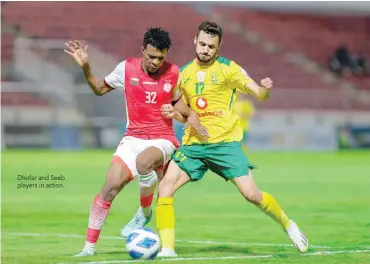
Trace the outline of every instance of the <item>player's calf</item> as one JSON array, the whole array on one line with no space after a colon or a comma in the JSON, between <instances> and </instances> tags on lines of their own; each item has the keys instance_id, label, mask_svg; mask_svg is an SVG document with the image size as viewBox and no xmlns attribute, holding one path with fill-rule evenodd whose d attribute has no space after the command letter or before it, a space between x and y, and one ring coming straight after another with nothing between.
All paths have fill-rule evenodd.
<instances>
[{"instance_id":1,"label":"player's calf","mask_svg":"<svg viewBox=\"0 0 370 264\"><path fill-rule=\"evenodd\" d=\"M131 180L130 176L126 173L122 173L118 171L120 169L117 169L120 165L115 163L112 167L113 171L115 168L118 170L115 172L108 173L106 180L99 194L101 198L105 201L107 201L112 202L117 195L123 188L126 184L130 182Z\"/></svg>"},{"instance_id":2,"label":"player's calf","mask_svg":"<svg viewBox=\"0 0 370 264\"><path fill-rule=\"evenodd\" d=\"M232 179L232 181L238 188L241 194L251 203L255 205L260 205L262 201L262 193L254 182L251 172L249 172L249 175L239 177Z\"/></svg>"},{"instance_id":3,"label":"player's calf","mask_svg":"<svg viewBox=\"0 0 370 264\"><path fill-rule=\"evenodd\" d=\"M157 147L149 147L139 154L136 160L136 168L138 173L140 189L140 198L141 210L145 217L151 216L151 206L154 194L158 180L158 176L155 170L162 166L164 162L163 154L161 149Z\"/></svg>"},{"instance_id":4,"label":"player's calf","mask_svg":"<svg viewBox=\"0 0 370 264\"><path fill-rule=\"evenodd\" d=\"M93 202L91 206L88 226L85 245L83 249L80 253L74 256L80 257L95 255L95 247L99 237L102 228L106 218L109 212L112 202L116 196L122 189L132 178L131 173L127 167L119 160L114 159L110 166L106 177L106 181L103 187L99 193L95 197Z\"/></svg>"},{"instance_id":5,"label":"player's calf","mask_svg":"<svg viewBox=\"0 0 370 264\"><path fill-rule=\"evenodd\" d=\"M282 209L275 198L270 194L266 192L261 192L257 186L254 182L253 177L251 171L249 171L249 175L236 178L232 180L239 190L244 197L250 202L254 204L263 212L280 224L291 240L296 248L301 252L305 252L308 248L308 240L293 221L291 221Z\"/></svg>"},{"instance_id":6,"label":"player's calf","mask_svg":"<svg viewBox=\"0 0 370 264\"><path fill-rule=\"evenodd\" d=\"M174 249L174 245L175 233L174 229L175 225L175 218L173 202L173 195L179 188L185 184L190 181L190 177L183 171L180 168L174 161L171 161L169 165L166 173L159 185L157 205L156 206L156 213L157 227L159 231L161 241L162 249L161 253L158 256L164 257L169 256L176 256Z\"/></svg>"},{"instance_id":7,"label":"player's calf","mask_svg":"<svg viewBox=\"0 0 370 264\"><path fill-rule=\"evenodd\" d=\"M140 195L140 202L143 215L147 217L151 214L151 206L155 190L158 182L157 175L155 171L150 172L152 173L146 175L142 175L139 177Z\"/></svg>"},{"instance_id":8,"label":"player's calf","mask_svg":"<svg viewBox=\"0 0 370 264\"><path fill-rule=\"evenodd\" d=\"M150 221L152 217L152 213L151 206L153 198L157 183L157 176L154 171L147 175L143 175L139 176L140 196L140 208L131 220L121 231L121 236L126 237L135 229L143 227Z\"/></svg>"},{"instance_id":9,"label":"player's calf","mask_svg":"<svg viewBox=\"0 0 370 264\"><path fill-rule=\"evenodd\" d=\"M161 167L164 161L162 150L160 148L151 146L147 148L137 156L136 161L136 169L138 173L139 180L140 194L140 207L137 212L130 221L125 227L121 229L121 236L126 237L135 229L143 227L151 220L152 215L152 211L151 207L154 194L157 185L158 179L155 169Z\"/></svg>"}]
</instances>

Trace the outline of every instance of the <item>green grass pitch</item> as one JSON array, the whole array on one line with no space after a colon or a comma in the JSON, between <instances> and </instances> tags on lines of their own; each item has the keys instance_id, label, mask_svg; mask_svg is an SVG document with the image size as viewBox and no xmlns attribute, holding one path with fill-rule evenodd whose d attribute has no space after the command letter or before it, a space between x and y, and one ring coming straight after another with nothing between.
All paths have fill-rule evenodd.
<instances>
[{"instance_id":1,"label":"green grass pitch","mask_svg":"<svg viewBox=\"0 0 370 264\"><path fill-rule=\"evenodd\" d=\"M290 245L290 241L277 224L243 199L235 187L210 172L201 182L187 184L175 197L176 225L177 253L182 259L166 261L156 260L152 263L218 263L222 264L253 263L295 264L300 263L347 263L370 264L370 152L356 152L322 153L290 153L268 152L249 153L249 159L259 167L253 174L261 189L273 194L290 217L297 222L309 239L312 246L307 254L300 254ZM103 183L113 151L92 151L70 152L14 150L2 152L2 189L1 258L3 264L48 263L125 263L130 259L125 250L125 241L119 238L120 229L129 221L139 205L137 180L130 184L114 201L97 246L97 256L79 259L70 256L82 250L91 202ZM19 174L36 176L63 175L65 180L18 180ZM17 188L23 184L36 184L37 188ZM53 183L63 185L58 188L45 188ZM148 226L155 229L155 218Z\"/></svg>"}]
</instances>

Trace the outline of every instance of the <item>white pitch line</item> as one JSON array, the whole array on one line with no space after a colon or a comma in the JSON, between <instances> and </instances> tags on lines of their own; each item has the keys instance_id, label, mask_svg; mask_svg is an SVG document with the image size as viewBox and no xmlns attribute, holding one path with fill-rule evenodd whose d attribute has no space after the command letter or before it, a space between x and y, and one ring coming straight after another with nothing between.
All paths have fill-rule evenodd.
<instances>
[{"instance_id":1,"label":"white pitch line","mask_svg":"<svg viewBox=\"0 0 370 264\"><path fill-rule=\"evenodd\" d=\"M224 244L233 245L255 246L274 247L295 247L291 244L283 244L265 243L260 243L252 242L254 243L242 242L233 242L225 241L227 242L215 241L207 241L187 240L176 240L176 242L184 243L197 244L221 244L226 245ZM333 248L338 249L343 248L349 248L347 247L338 247L319 245L312 245L311 248L325 249L326 248L328 249Z\"/></svg>"},{"instance_id":2,"label":"white pitch line","mask_svg":"<svg viewBox=\"0 0 370 264\"><path fill-rule=\"evenodd\" d=\"M230 256L210 257L191 257L185 258L187 257L181 258L175 258L157 259L154 261L180 261L201 260L218 260L247 259L269 258L273 257L273 255L272 255L253 255L249 256L239 256L241 257L235 256ZM111 261L107 260L109 261L87 262L81 262L77 264L101 264L120 263L127 263L140 262L144 262L148 260L113 260Z\"/></svg>"},{"instance_id":3,"label":"white pitch line","mask_svg":"<svg viewBox=\"0 0 370 264\"><path fill-rule=\"evenodd\" d=\"M162 261L186 261L203 260L207 261L208 260L224 260L247 259L270 258L278 257L278 254L272 254L268 255L262 255L240 256L230 256L208 257L198 257L178 258L158 259L153 261L159 262ZM325 251L310 253L306 253L298 255L294 255L299 257L304 256L311 256L330 255L358 253L370 253L370 250L342 250L340 251ZM145 260L109 260L107 261L81 262L77 264L102 264L125 263L144 262ZM287 255L294 256L293 254L285 254ZM63 264L62 262L58 264Z\"/></svg>"},{"instance_id":4,"label":"white pitch line","mask_svg":"<svg viewBox=\"0 0 370 264\"><path fill-rule=\"evenodd\" d=\"M239 245L244 246L277 247L293 247L293 244L280 244L268 243L242 242L220 241L208 241L188 240L175 240L180 243L201 244L205 244L224 245ZM37 233L25 233L7 232L3 232L2 235L21 236L32 236L39 237L52 236L56 237L75 238L84 238L84 235L74 234L59 234ZM325 249L335 248L336 249L344 249L349 247L340 247L320 245L311 245L310 248ZM125 238L118 236L102 236L99 238L104 239L122 240Z\"/></svg>"}]
</instances>

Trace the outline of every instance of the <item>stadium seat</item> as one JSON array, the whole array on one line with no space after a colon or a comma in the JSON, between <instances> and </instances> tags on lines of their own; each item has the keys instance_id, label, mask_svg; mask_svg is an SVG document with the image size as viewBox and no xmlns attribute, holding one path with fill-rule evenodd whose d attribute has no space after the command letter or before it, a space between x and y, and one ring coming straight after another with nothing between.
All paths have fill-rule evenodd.
<instances>
[{"instance_id":1,"label":"stadium seat","mask_svg":"<svg viewBox=\"0 0 370 264\"><path fill-rule=\"evenodd\" d=\"M346 44L353 54L362 54L370 60L370 47L369 43L370 35L370 18L358 16L324 16L297 14L277 13L263 12L231 7L216 7L215 11L225 15L229 19L236 22L240 22L249 30L259 33L265 40L272 41L284 47L290 51L300 52L305 54L309 58L320 63L324 67L326 67L327 59L339 45ZM368 89L368 78L350 78L359 88Z\"/></svg>"},{"instance_id":2,"label":"stadium seat","mask_svg":"<svg viewBox=\"0 0 370 264\"><path fill-rule=\"evenodd\" d=\"M171 3L162 4L158 3L145 3L145 5L133 2L91 2L87 4L82 2L56 2L51 4L47 2L10 2L3 6L3 19L11 24L20 26L24 32L31 36L35 36L43 38L74 39L80 39L88 41L121 58L141 55L140 47L142 40L142 32L149 26L162 26L170 31L174 44L169 53L169 60L177 64L182 65L191 59L194 54L193 40L196 29L200 22L208 18L197 13L192 5ZM351 101L350 105L340 98L342 94L334 84L328 84L324 82L317 76L306 73L301 69L285 60L281 55L266 53L259 47L251 44L239 35L231 32L224 26L224 34L222 55L235 60L250 73L256 81L266 76L274 79L277 90L282 88L285 92L277 92L268 103L260 104L260 107L292 108L296 107L301 108L309 107L316 108L338 108L342 109L363 107L360 103ZM333 30L337 30L336 21L325 18L319 19L308 16L287 16L283 14L266 14L243 9L223 7L215 10L236 21L240 21L252 30L256 31L266 38L277 42L294 51L304 51L314 59L323 61L335 45L335 41L339 41L348 37L353 28L362 25L360 20L354 22L354 26L349 25L345 22L341 23L346 33L340 34L331 42L333 35ZM361 47L353 40L350 44L368 51L369 47ZM332 98L322 99L321 93L330 93ZM294 93L294 102L290 100L291 93ZM316 31L319 26L322 31Z\"/></svg>"}]
</instances>

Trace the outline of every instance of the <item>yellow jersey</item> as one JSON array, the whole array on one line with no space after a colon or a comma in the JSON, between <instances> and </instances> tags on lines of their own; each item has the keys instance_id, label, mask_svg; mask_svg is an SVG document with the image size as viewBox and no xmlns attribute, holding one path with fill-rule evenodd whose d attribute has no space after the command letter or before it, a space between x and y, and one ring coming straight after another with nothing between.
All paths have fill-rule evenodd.
<instances>
[{"instance_id":1,"label":"yellow jersey","mask_svg":"<svg viewBox=\"0 0 370 264\"><path fill-rule=\"evenodd\" d=\"M207 128L210 136L207 142L202 142L196 134L190 132L190 129L186 129L182 141L182 145L201 144L211 144L225 142L241 141L243 137L243 132L239 118L233 111L233 104L237 97L235 92L247 93L245 86L248 82L253 82L245 70L233 61L228 60L222 57L218 57L212 65L200 65L194 60L181 67L180 79L178 84L181 90L184 101L198 114L201 124Z\"/></svg>"}]
</instances>

